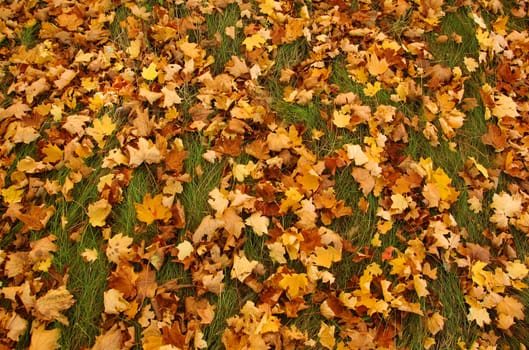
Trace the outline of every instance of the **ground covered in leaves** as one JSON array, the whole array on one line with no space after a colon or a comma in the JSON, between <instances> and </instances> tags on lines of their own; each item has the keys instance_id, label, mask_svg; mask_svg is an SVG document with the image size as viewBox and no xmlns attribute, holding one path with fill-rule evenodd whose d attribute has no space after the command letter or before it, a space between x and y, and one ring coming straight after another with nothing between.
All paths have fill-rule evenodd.
<instances>
[{"instance_id":1,"label":"ground covered in leaves","mask_svg":"<svg viewBox=\"0 0 529 350\"><path fill-rule=\"evenodd\" d=\"M0 17L0 349L286 349L309 348L336 349L518 349L529 343L528 304L529 166L529 18L527 2L491 0L284 1L264 0L167 0L136 2L117 0L2 1Z\"/></svg>"}]
</instances>

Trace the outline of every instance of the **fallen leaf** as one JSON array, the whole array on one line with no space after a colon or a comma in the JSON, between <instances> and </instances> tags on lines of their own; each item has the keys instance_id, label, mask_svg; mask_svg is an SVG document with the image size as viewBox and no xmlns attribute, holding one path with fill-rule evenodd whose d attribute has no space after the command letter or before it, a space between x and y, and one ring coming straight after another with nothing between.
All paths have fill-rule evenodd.
<instances>
[{"instance_id":1,"label":"fallen leaf","mask_svg":"<svg viewBox=\"0 0 529 350\"><path fill-rule=\"evenodd\" d=\"M101 199L95 202L88 205L88 212L89 222L92 226L97 227L101 227L106 225L106 219L109 215L111 213L112 207L109 202L105 199Z\"/></svg>"},{"instance_id":2,"label":"fallen leaf","mask_svg":"<svg viewBox=\"0 0 529 350\"><path fill-rule=\"evenodd\" d=\"M171 219L172 215L171 209L164 206L162 202L163 200L163 195L159 194L153 197L148 193L144 196L142 204L136 203L134 204L138 220L145 223L149 225L156 220L160 220L166 222Z\"/></svg>"},{"instance_id":3,"label":"fallen leaf","mask_svg":"<svg viewBox=\"0 0 529 350\"><path fill-rule=\"evenodd\" d=\"M59 328L54 328L46 331L46 325L38 322L33 322L31 332L31 339L29 349L32 350L53 350L58 349L62 346L58 343L61 333Z\"/></svg>"},{"instance_id":4,"label":"fallen leaf","mask_svg":"<svg viewBox=\"0 0 529 350\"><path fill-rule=\"evenodd\" d=\"M68 326L69 322L67 318L60 312L62 312L70 308L75 302L72 294L67 290L65 286L58 287L60 288L50 290L44 295L36 300L34 313L38 319L48 321L57 321L66 326Z\"/></svg>"}]
</instances>

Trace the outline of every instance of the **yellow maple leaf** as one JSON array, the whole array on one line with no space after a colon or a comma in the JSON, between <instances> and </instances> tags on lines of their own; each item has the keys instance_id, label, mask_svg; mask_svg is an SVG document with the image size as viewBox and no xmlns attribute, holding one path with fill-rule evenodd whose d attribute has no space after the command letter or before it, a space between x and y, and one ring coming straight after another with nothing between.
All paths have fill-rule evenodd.
<instances>
[{"instance_id":1,"label":"yellow maple leaf","mask_svg":"<svg viewBox=\"0 0 529 350\"><path fill-rule=\"evenodd\" d=\"M54 328L46 331L46 324L34 321L32 325L31 334L31 339L30 343L29 350L54 350L60 348L58 341L60 337L60 328Z\"/></svg>"},{"instance_id":2,"label":"yellow maple leaf","mask_svg":"<svg viewBox=\"0 0 529 350\"><path fill-rule=\"evenodd\" d=\"M241 43L246 46L247 51L252 51L255 47L260 48L266 41L266 40L260 33L256 33L251 36L248 37Z\"/></svg>"},{"instance_id":3,"label":"yellow maple leaf","mask_svg":"<svg viewBox=\"0 0 529 350\"><path fill-rule=\"evenodd\" d=\"M156 64L153 62L152 61L148 67L144 67L142 70L141 76L146 80L153 80L158 76L158 72L156 69Z\"/></svg>"},{"instance_id":4,"label":"yellow maple leaf","mask_svg":"<svg viewBox=\"0 0 529 350\"><path fill-rule=\"evenodd\" d=\"M470 307L469 310L467 317L469 321L475 321L480 327L484 327L485 324L490 324L491 321L490 316L487 310L482 306L476 303L475 305Z\"/></svg>"},{"instance_id":5,"label":"yellow maple leaf","mask_svg":"<svg viewBox=\"0 0 529 350\"><path fill-rule=\"evenodd\" d=\"M20 202L24 194L24 189L21 189L14 185L12 185L7 188L2 189L0 192L3 198L3 201L7 204L16 203Z\"/></svg>"},{"instance_id":6,"label":"yellow maple leaf","mask_svg":"<svg viewBox=\"0 0 529 350\"><path fill-rule=\"evenodd\" d=\"M303 273L299 274L296 273L290 274L287 273L282 275L282 279L279 282L279 287L286 291L287 295L290 299L294 299L301 295L306 290L309 285L307 274Z\"/></svg>"},{"instance_id":7,"label":"yellow maple leaf","mask_svg":"<svg viewBox=\"0 0 529 350\"><path fill-rule=\"evenodd\" d=\"M49 143L42 150L42 151L45 156L43 159L44 164L45 163L55 163L61 160L63 155L63 152L57 145Z\"/></svg>"},{"instance_id":8,"label":"yellow maple leaf","mask_svg":"<svg viewBox=\"0 0 529 350\"><path fill-rule=\"evenodd\" d=\"M344 128L348 126L350 124L351 116L344 108L339 109L341 110L334 110L333 113L332 123L337 127L340 128Z\"/></svg>"},{"instance_id":9,"label":"yellow maple leaf","mask_svg":"<svg viewBox=\"0 0 529 350\"><path fill-rule=\"evenodd\" d=\"M373 84L369 83L367 83L365 88L363 90L364 94L368 97L372 97L376 95L382 88L381 83L378 81Z\"/></svg>"},{"instance_id":10,"label":"yellow maple leaf","mask_svg":"<svg viewBox=\"0 0 529 350\"><path fill-rule=\"evenodd\" d=\"M426 280L425 280L418 275L414 275L413 282L415 291L419 297L424 297L430 294L427 288L427 284Z\"/></svg>"},{"instance_id":11,"label":"yellow maple leaf","mask_svg":"<svg viewBox=\"0 0 529 350\"><path fill-rule=\"evenodd\" d=\"M320 177L318 173L312 168L310 168L306 171L303 171L301 175L296 176L296 181L301 185L303 190L310 192L311 191L315 191L319 188L320 182Z\"/></svg>"},{"instance_id":12,"label":"yellow maple leaf","mask_svg":"<svg viewBox=\"0 0 529 350\"><path fill-rule=\"evenodd\" d=\"M297 208L300 206L300 202L303 197L303 195L295 188L292 187L288 189L285 193L286 198L283 199L280 206L280 211L281 213L285 213L291 208Z\"/></svg>"},{"instance_id":13,"label":"yellow maple leaf","mask_svg":"<svg viewBox=\"0 0 529 350\"><path fill-rule=\"evenodd\" d=\"M108 115L109 114L105 114L101 119L95 119L93 122L93 127L86 128L86 133L94 139L97 143L100 148L103 148L105 145L105 137L110 135L115 131L116 125Z\"/></svg>"},{"instance_id":14,"label":"yellow maple leaf","mask_svg":"<svg viewBox=\"0 0 529 350\"><path fill-rule=\"evenodd\" d=\"M88 208L88 212L89 222L92 226L97 227L103 227L106 223L106 219L110 213L112 208L109 202L105 199L100 199L99 201L89 204Z\"/></svg>"},{"instance_id":15,"label":"yellow maple leaf","mask_svg":"<svg viewBox=\"0 0 529 350\"><path fill-rule=\"evenodd\" d=\"M130 56L131 59L135 59L140 56L139 55L141 51L142 41L141 39L137 39L130 42L130 46L126 49L126 51Z\"/></svg>"},{"instance_id":16,"label":"yellow maple leaf","mask_svg":"<svg viewBox=\"0 0 529 350\"><path fill-rule=\"evenodd\" d=\"M319 333L318 332L319 341L323 347L330 350L334 349L335 343L336 343L335 334L335 325L329 326L323 322L321 322Z\"/></svg>"},{"instance_id":17,"label":"yellow maple leaf","mask_svg":"<svg viewBox=\"0 0 529 350\"><path fill-rule=\"evenodd\" d=\"M341 259L341 251L331 246L326 247L316 247L314 250L314 255L312 256L312 260L316 265L321 266L326 268L330 268L333 262L339 262Z\"/></svg>"},{"instance_id":18,"label":"yellow maple leaf","mask_svg":"<svg viewBox=\"0 0 529 350\"><path fill-rule=\"evenodd\" d=\"M134 203L138 220L147 224L151 224L156 220L161 220L167 222L172 216L170 208L165 207L162 202L163 198L163 194L159 194L153 197L148 192L144 197L142 203Z\"/></svg>"},{"instance_id":19,"label":"yellow maple leaf","mask_svg":"<svg viewBox=\"0 0 529 350\"><path fill-rule=\"evenodd\" d=\"M522 279L526 277L529 273L529 271L526 265L518 260L514 260L516 261L508 261L506 264L506 269L509 277L513 279Z\"/></svg>"},{"instance_id":20,"label":"yellow maple leaf","mask_svg":"<svg viewBox=\"0 0 529 350\"><path fill-rule=\"evenodd\" d=\"M429 317L428 318L426 322L427 326L427 327L429 331L432 335L434 335L441 331L444 327L444 323L445 319L439 312L436 312Z\"/></svg>"}]
</instances>

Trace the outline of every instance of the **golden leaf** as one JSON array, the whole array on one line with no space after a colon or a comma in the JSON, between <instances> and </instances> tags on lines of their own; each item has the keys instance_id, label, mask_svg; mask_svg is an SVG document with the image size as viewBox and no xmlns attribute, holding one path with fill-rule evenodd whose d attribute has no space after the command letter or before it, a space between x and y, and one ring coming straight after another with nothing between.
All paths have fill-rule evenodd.
<instances>
[{"instance_id":1,"label":"golden leaf","mask_svg":"<svg viewBox=\"0 0 529 350\"><path fill-rule=\"evenodd\" d=\"M246 46L247 51L252 51L255 47L260 48L266 41L266 40L260 33L256 33L251 36L248 37L241 43Z\"/></svg>"},{"instance_id":2,"label":"golden leaf","mask_svg":"<svg viewBox=\"0 0 529 350\"><path fill-rule=\"evenodd\" d=\"M99 201L92 203L88 205L88 212L89 222L92 226L97 227L103 227L106 223L106 219L110 213L112 208L109 202L105 199L100 199Z\"/></svg>"},{"instance_id":3,"label":"golden leaf","mask_svg":"<svg viewBox=\"0 0 529 350\"><path fill-rule=\"evenodd\" d=\"M46 331L46 325L42 323L37 322L33 322L32 326L31 335L31 340L29 350L54 350L60 348L58 341L60 337L60 328L54 328Z\"/></svg>"},{"instance_id":4,"label":"golden leaf","mask_svg":"<svg viewBox=\"0 0 529 350\"><path fill-rule=\"evenodd\" d=\"M303 273L299 274L295 273L290 274L288 273L283 273L278 285L284 290L285 290L289 299L294 299L299 296L304 294L309 285L307 274Z\"/></svg>"},{"instance_id":5,"label":"golden leaf","mask_svg":"<svg viewBox=\"0 0 529 350\"><path fill-rule=\"evenodd\" d=\"M161 220L167 222L172 216L171 209L164 206L162 202L163 198L163 194L159 194L153 197L148 192L144 197L142 203L134 203L138 220L147 224L151 224L156 220Z\"/></svg>"},{"instance_id":6,"label":"golden leaf","mask_svg":"<svg viewBox=\"0 0 529 350\"><path fill-rule=\"evenodd\" d=\"M319 333L318 332L319 341L323 347L330 350L334 349L334 348L336 341L334 334L335 334L335 325L329 326L323 322L321 322Z\"/></svg>"},{"instance_id":7,"label":"golden leaf","mask_svg":"<svg viewBox=\"0 0 529 350\"><path fill-rule=\"evenodd\" d=\"M141 76L146 80L153 80L158 76L158 72L156 69L156 64L153 62L152 61L148 67L144 67L142 70Z\"/></svg>"}]
</instances>

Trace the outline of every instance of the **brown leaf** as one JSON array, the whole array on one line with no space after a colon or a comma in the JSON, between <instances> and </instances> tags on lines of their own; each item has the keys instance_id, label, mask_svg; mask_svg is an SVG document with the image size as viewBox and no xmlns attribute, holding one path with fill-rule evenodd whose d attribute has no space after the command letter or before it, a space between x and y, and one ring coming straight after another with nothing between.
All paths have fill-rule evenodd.
<instances>
[{"instance_id":1,"label":"brown leaf","mask_svg":"<svg viewBox=\"0 0 529 350\"><path fill-rule=\"evenodd\" d=\"M482 142L487 145L493 146L496 150L501 151L507 146L507 137L497 125L490 123L487 126L487 133L482 136Z\"/></svg>"}]
</instances>

